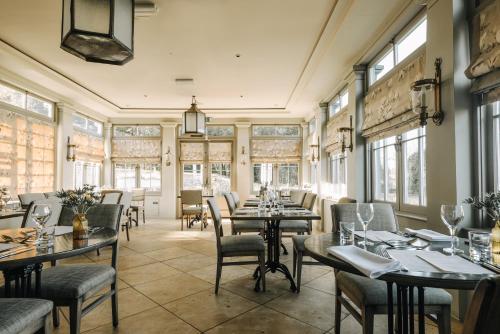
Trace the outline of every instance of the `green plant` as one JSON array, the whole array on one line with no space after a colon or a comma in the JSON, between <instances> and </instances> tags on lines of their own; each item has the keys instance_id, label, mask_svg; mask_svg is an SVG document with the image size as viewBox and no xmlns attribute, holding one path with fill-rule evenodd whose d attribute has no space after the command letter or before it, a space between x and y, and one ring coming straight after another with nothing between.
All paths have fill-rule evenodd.
<instances>
[{"instance_id":1,"label":"green plant","mask_svg":"<svg viewBox=\"0 0 500 334\"><path fill-rule=\"evenodd\" d=\"M486 193L482 199L478 197L471 197L464 200L464 203L470 204L477 209L484 210L489 217L495 222L500 220L500 191L495 193Z\"/></svg>"},{"instance_id":2,"label":"green plant","mask_svg":"<svg viewBox=\"0 0 500 334\"><path fill-rule=\"evenodd\" d=\"M63 206L71 208L75 214L86 214L89 209L94 205L99 202L100 198L100 194L94 191L95 187L87 184L82 187L75 190L62 190L57 192L56 196L61 199Z\"/></svg>"}]
</instances>

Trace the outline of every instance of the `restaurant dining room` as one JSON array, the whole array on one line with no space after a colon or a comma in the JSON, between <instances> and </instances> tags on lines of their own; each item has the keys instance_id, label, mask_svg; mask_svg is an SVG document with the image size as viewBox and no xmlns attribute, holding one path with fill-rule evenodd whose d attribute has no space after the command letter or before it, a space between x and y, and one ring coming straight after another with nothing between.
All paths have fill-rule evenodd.
<instances>
[{"instance_id":1,"label":"restaurant dining room","mask_svg":"<svg viewBox=\"0 0 500 334\"><path fill-rule=\"evenodd\" d=\"M316 334L500 334L500 0L0 0L0 334L101 334L225 333Z\"/></svg>"}]
</instances>

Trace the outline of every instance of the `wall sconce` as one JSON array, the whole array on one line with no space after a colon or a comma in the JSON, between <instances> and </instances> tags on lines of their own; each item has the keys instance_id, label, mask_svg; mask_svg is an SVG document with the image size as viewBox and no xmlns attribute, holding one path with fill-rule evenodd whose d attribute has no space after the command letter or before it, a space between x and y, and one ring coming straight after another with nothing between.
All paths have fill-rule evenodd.
<instances>
[{"instance_id":1,"label":"wall sconce","mask_svg":"<svg viewBox=\"0 0 500 334\"><path fill-rule=\"evenodd\" d=\"M440 89L441 85L441 67L442 59L437 57L434 64L435 66L435 78L418 80L414 82L411 86L410 94L412 111L420 117L420 126L427 126L427 119L431 118L434 124L438 126L442 124L445 115L441 109L441 93ZM430 117L429 114L433 114Z\"/></svg>"},{"instance_id":2,"label":"wall sconce","mask_svg":"<svg viewBox=\"0 0 500 334\"><path fill-rule=\"evenodd\" d=\"M311 163L315 165L318 164L319 160L320 160L319 151L319 139L318 137L317 142L314 143L309 145L309 146L311 150L311 154L310 159Z\"/></svg>"},{"instance_id":3,"label":"wall sconce","mask_svg":"<svg viewBox=\"0 0 500 334\"><path fill-rule=\"evenodd\" d=\"M240 155L240 159L241 165L246 165L247 161L247 154L245 148L245 146L242 146Z\"/></svg>"},{"instance_id":4,"label":"wall sconce","mask_svg":"<svg viewBox=\"0 0 500 334\"><path fill-rule=\"evenodd\" d=\"M167 148L167 152L165 154L165 164L168 168L171 164L171 150L169 145Z\"/></svg>"},{"instance_id":5,"label":"wall sconce","mask_svg":"<svg viewBox=\"0 0 500 334\"><path fill-rule=\"evenodd\" d=\"M341 142L341 151L343 154L347 148L351 153L353 150L353 145L352 136L353 132L352 121L352 115L349 116L350 120L350 124L349 127L341 127L337 129L339 141ZM346 145L344 133L349 133L349 145Z\"/></svg>"},{"instance_id":6,"label":"wall sconce","mask_svg":"<svg viewBox=\"0 0 500 334\"><path fill-rule=\"evenodd\" d=\"M72 161L74 162L76 158L75 155L75 150L77 146L77 145L71 143L70 137L68 135L67 140L67 158L66 156L67 161Z\"/></svg>"}]
</instances>

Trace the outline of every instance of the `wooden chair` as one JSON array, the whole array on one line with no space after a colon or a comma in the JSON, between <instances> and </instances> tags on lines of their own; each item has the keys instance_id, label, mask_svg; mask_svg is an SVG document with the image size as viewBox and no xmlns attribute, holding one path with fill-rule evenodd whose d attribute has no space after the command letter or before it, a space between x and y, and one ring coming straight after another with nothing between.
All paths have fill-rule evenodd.
<instances>
[{"instance_id":1,"label":"wooden chair","mask_svg":"<svg viewBox=\"0 0 500 334\"><path fill-rule=\"evenodd\" d=\"M123 192L122 196L120 200L120 204L123 206L122 213L122 221L121 225L122 231L125 230L126 232L127 241L130 241L129 230L132 225L131 209L130 209L133 196L133 192Z\"/></svg>"},{"instance_id":2,"label":"wooden chair","mask_svg":"<svg viewBox=\"0 0 500 334\"><path fill-rule=\"evenodd\" d=\"M500 275L495 277L485 278L479 282L476 288L470 304L465 316L462 334L489 334L498 333L500 328Z\"/></svg>"},{"instance_id":3,"label":"wooden chair","mask_svg":"<svg viewBox=\"0 0 500 334\"><path fill-rule=\"evenodd\" d=\"M139 189L133 189L132 194L132 203L130 207L131 213L130 211L131 216L132 217L135 212L135 218L130 218L133 220L131 221L135 222L136 226L138 226L139 218L139 212L142 211L143 224L145 224L145 207L146 189L142 188L137 188Z\"/></svg>"},{"instance_id":4,"label":"wooden chair","mask_svg":"<svg viewBox=\"0 0 500 334\"><path fill-rule=\"evenodd\" d=\"M246 220L241 220L233 221L231 218L231 234L234 235L245 233L257 232L262 236L264 236L265 230L265 220L260 221L252 220L244 221ZM236 204L234 200L234 196L230 193L225 193L224 196L231 216L236 209Z\"/></svg>"},{"instance_id":5,"label":"wooden chair","mask_svg":"<svg viewBox=\"0 0 500 334\"><path fill-rule=\"evenodd\" d=\"M192 225L194 220L197 220L201 222L201 230L203 230L203 227L207 225L206 222L206 213L203 207L203 199L201 190L181 190L181 209L182 213L181 226L181 230L183 230L183 222L186 217L186 225L189 229Z\"/></svg>"},{"instance_id":6,"label":"wooden chair","mask_svg":"<svg viewBox=\"0 0 500 334\"><path fill-rule=\"evenodd\" d=\"M0 334L29 334L33 333L46 334L51 333L50 316L53 305L51 301L39 299L17 298L0 298Z\"/></svg>"},{"instance_id":7,"label":"wooden chair","mask_svg":"<svg viewBox=\"0 0 500 334\"><path fill-rule=\"evenodd\" d=\"M265 243L263 238L259 235L239 235L223 236L223 231L221 221L221 212L214 198L210 198L207 200L216 233L217 255L217 263L216 276L215 293L218 294L219 284L223 266L239 265L258 264L260 269L262 286L264 292L266 288L265 283ZM242 256L257 256L257 261L238 261L224 262L224 258L231 257L239 257Z\"/></svg>"},{"instance_id":8,"label":"wooden chair","mask_svg":"<svg viewBox=\"0 0 500 334\"><path fill-rule=\"evenodd\" d=\"M101 198L100 203L103 204L119 204L123 195L123 191L119 190L102 190L101 193Z\"/></svg>"}]
</instances>

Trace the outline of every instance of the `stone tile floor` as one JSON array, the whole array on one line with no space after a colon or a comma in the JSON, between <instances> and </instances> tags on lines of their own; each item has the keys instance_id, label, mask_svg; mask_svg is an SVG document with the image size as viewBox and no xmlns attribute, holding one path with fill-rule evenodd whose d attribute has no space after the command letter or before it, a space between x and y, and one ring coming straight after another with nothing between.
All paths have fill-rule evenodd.
<instances>
[{"instance_id":1,"label":"stone tile floor","mask_svg":"<svg viewBox=\"0 0 500 334\"><path fill-rule=\"evenodd\" d=\"M257 333L333 333L334 317L334 276L331 268L318 266L304 266L303 285L300 294L292 293L286 280L279 273L267 275L267 292L253 292L252 265L223 267L221 287L217 296L214 292L216 253L215 239L212 226L201 232L198 225L189 230L180 232L180 221L150 219L145 223L131 229L131 241L127 243L124 232L120 237L119 270L119 327L114 330L111 324L111 306L108 300L82 319L82 332L87 333ZM103 249L99 257L94 253L66 260L61 263L109 263L111 254L109 249ZM343 310L341 333L362 333L361 327L347 312ZM56 334L69 332L67 310L63 309L60 327L54 330ZM376 316L375 333L386 333L385 316ZM291 239L284 240L291 255L281 257L283 262L292 268ZM437 333L437 329L429 323L427 333ZM224 225L225 232L230 233L227 221Z\"/></svg>"}]
</instances>

